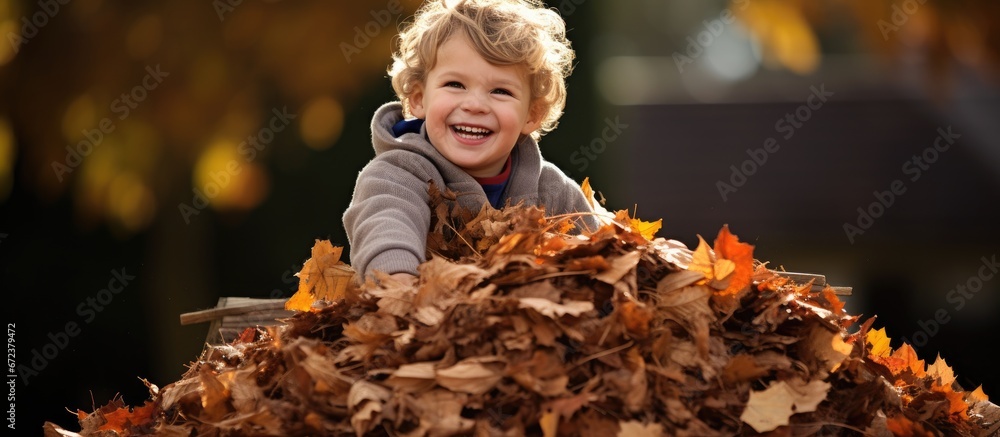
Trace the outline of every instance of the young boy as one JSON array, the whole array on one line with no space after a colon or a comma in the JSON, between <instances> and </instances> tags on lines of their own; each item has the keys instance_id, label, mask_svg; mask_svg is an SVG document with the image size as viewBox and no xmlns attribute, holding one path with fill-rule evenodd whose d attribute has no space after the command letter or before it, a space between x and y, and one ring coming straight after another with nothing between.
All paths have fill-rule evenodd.
<instances>
[{"instance_id":1,"label":"young boy","mask_svg":"<svg viewBox=\"0 0 1000 437\"><path fill-rule=\"evenodd\" d=\"M377 110L370 125L376 157L359 173L351 203L343 218L351 250L351 264L363 278L378 270L405 279L417 274L417 266L426 260L426 240L431 218L428 189L431 181L456 193L459 205L477 212L487 202L495 208L520 203L543 206L548 215L592 211L578 184L541 156L537 143L541 135L554 129L565 104L565 77L569 74L574 53L565 36L565 24L560 16L537 2L525 0L473 0L459 1L431 0L418 10L412 22L399 34L399 46L389 71L399 101L387 103ZM596 229L596 221L585 214L580 225Z\"/></svg>"}]
</instances>

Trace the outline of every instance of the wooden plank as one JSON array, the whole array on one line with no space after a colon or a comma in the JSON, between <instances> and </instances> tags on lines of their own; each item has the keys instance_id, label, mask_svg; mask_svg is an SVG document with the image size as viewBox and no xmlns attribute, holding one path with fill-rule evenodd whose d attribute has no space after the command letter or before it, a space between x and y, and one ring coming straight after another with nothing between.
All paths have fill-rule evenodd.
<instances>
[{"instance_id":1,"label":"wooden plank","mask_svg":"<svg viewBox=\"0 0 1000 437\"><path fill-rule=\"evenodd\" d=\"M813 292L819 292L829 286L836 295L848 296L852 295L853 291L852 287L838 286L834 286L827 283L826 277L822 275L798 272L792 272L771 270L777 275L789 278L797 283L803 284L807 283L811 280L814 280L813 285L810 291Z\"/></svg>"},{"instance_id":2,"label":"wooden plank","mask_svg":"<svg viewBox=\"0 0 1000 437\"><path fill-rule=\"evenodd\" d=\"M825 275L796 272L778 271L772 271L777 275L789 278L798 283L803 284L807 283L811 280L814 280L813 285L816 286L823 286L827 284Z\"/></svg>"},{"instance_id":3,"label":"wooden plank","mask_svg":"<svg viewBox=\"0 0 1000 437\"><path fill-rule=\"evenodd\" d=\"M180 321L181 325L185 325L206 322L221 318L225 316L243 314L251 312L261 311L284 310L285 299L253 299L247 301L248 298L236 298L240 300L231 301L230 298L222 297L215 308L180 314Z\"/></svg>"},{"instance_id":4,"label":"wooden plank","mask_svg":"<svg viewBox=\"0 0 1000 437\"><path fill-rule=\"evenodd\" d=\"M272 326L281 324L280 319L293 316L294 312L285 310L284 305L285 299L270 299L239 297L220 297L214 308L187 313L181 315L181 324L188 324L211 321L205 341L206 345L229 343L248 327L263 326Z\"/></svg>"}]
</instances>

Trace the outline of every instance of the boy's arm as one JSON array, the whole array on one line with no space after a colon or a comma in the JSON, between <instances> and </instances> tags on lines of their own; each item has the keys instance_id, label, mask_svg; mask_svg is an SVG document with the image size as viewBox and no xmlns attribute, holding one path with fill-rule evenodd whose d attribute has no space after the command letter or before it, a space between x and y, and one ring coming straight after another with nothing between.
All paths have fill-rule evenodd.
<instances>
[{"instance_id":1,"label":"boy's arm","mask_svg":"<svg viewBox=\"0 0 1000 437\"><path fill-rule=\"evenodd\" d=\"M430 215L428 190L430 175L420 163L431 164L415 154L390 152L381 155L366 166L359 174L350 206L345 212L343 220L350 246L350 264L363 278L377 270L391 274L400 273L417 274L417 266L425 260L426 239L430 224Z\"/></svg>"}]
</instances>

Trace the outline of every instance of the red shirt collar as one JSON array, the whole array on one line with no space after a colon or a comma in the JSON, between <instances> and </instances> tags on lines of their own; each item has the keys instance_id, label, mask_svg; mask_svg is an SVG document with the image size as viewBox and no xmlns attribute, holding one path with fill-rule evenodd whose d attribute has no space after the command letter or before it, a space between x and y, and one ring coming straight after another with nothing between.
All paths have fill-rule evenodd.
<instances>
[{"instance_id":1,"label":"red shirt collar","mask_svg":"<svg viewBox=\"0 0 1000 437\"><path fill-rule=\"evenodd\" d=\"M511 171L511 165L512 159L510 154L508 157L500 174L495 176L482 178L474 177L477 182L482 185L492 185L501 184L507 181L510 175Z\"/></svg>"}]
</instances>

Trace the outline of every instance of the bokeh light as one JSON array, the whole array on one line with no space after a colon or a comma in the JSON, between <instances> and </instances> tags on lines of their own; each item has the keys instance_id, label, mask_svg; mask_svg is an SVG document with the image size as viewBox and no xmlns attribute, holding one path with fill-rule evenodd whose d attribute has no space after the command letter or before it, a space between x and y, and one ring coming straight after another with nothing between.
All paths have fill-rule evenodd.
<instances>
[{"instance_id":1,"label":"bokeh light","mask_svg":"<svg viewBox=\"0 0 1000 437\"><path fill-rule=\"evenodd\" d=\"M339 137L343 126L344 111L342 106L331 97L323 96L314 99L308 103L303 112L300 127L302 139L308 146L316 150L323 150L334 144Z\"/></svg>"}]
</instances>

